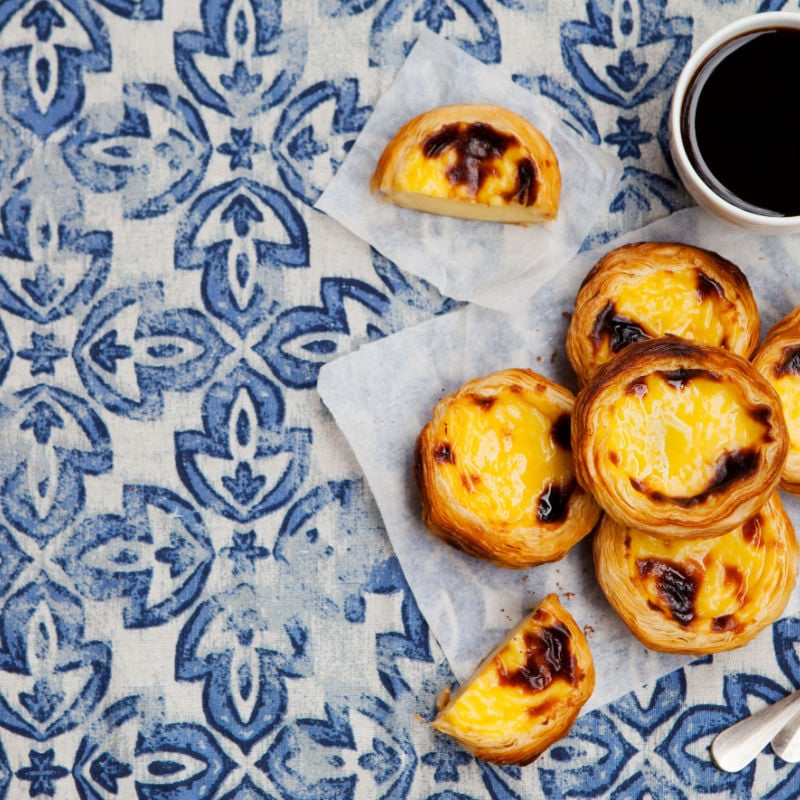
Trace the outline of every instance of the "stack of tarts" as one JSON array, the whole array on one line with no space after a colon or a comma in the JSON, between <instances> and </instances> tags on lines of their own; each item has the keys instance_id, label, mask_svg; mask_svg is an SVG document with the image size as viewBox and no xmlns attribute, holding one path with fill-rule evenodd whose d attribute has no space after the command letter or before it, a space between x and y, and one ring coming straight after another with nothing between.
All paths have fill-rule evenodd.
<instances>
[{"instance_id":1,"label":"stack of tarts","mask_svg":"<svg viewBox=\"0 0 800 800\"><path fill-rule=\"evenodd\" d=\"M649 647L666 652L705 654L740 647L780 616L796 583L798 548L796 536L776 491L784 476L791 439L782 401L766 370L756 366L765 359L758 347L760 328L758 312L746 278L736 265L707 250L673 243L641 243L618 248L599 260L579 289L567 337L567 353L581 383L572 420L576 478L604 510L593 541L597 580L613 607L635 635Z\"/></svg>"},{"instance_id":2,"label":"stack of tarts","mask_svg":"<svg viewBox=\"0 0 800 800\"><path fill-rule=\"evenodd\" d=\"M578 292L566 339L567 354L578 378L577 395L528 369L510 369L471 381L438 402L416 442L414 468L425 524L435 536L471 555L512 569L558 560L591 531L597 579L608 600L636 637L651 649L703 655L742 646L781 615L795 585L800 549L777 488L800 493L800 309L775 326L759 349L759 315L747 279L735 264L709 251L675 242L629 244L611 251L592 268ZM433 724L485 760L525 764L566 733L594 686L594 671L587 642L572 617L550 597L501 643L443 706Z\"/></svg>"}]
</instances>

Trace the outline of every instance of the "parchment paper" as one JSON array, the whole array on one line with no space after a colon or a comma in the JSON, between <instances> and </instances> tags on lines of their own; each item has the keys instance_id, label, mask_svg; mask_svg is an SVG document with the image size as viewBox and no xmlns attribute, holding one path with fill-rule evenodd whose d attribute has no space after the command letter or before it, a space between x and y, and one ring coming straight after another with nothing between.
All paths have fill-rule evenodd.
<instances>
[{"instance_id":1,"label":"parchment paper","mask_svg":"<svg viewBox=\"0 0 800 800\"><path fill-rule=\"evenodd\" d=\"M700 209L688 209L573 259L554 280L530 298L526 311L513 316L472 305L368 345L323 367L318 384L321 397L348 439L374 493L392 543L419 606L458 679L463 680L521 616L549 592L555 592L587 633L597 671L597 687L585 710L598 707L691 661L690 657L665 655L649 650L638 642L608 605L595 580L589 543L586 539L562 561L523 571L502 569L462 554L434 538L421 523L418 496L412 480L413 443L437 400L471 378L511 366L528 366L576 391L575 381L564 352L564 339L575 295L583 276L603 253L623 242L651 240L682 241L715 250L738 264L749 278L761 312L763 332L800 302L800 239L796 237L763 237L741 233L713 220ZM784 504L800 532L800 502L783 493ZM786 615L800 609L800 591L795 591Z\"/></svg>"},{"instance_id":2,"label":"parchment paper","mask_svg":"<svg viewBox=\"0 0 800 800\"><path fill-rule=\"evenodd\" d=\"M579 249L599 214L607 210L621 170L618 160L580 138L536 97L504 76L497 68L485 65L438 36L426 31L418 40L387 92L382 96L337 173L315 205L404 269L430 282L444 294L458 300L468 300L491 308L512 311ZM384 148L402 124L422 112L443 105L456 103L491 103L505 107L527 118L545 134L556 152L562 172L562 194L559 215L556 221L528 227L463 220L412 211L378 201L369 193L369 181Z\"/></svg>"}]
</instances>

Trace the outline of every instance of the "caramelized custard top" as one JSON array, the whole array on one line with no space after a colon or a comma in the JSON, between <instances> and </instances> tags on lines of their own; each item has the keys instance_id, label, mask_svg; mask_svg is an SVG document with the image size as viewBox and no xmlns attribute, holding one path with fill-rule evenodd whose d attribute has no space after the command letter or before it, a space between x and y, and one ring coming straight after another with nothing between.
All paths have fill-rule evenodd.
<instances>
[{"instance_id":1,"label":"caramelized custard top","mask_svg":"<svg viewBox=\"0 0 800 800\"><path fill-rule=\"evenodd\" d=\"M536 201L538 186L535 166L531 158L524 154L517 137L499 131L484 123L468 123L460 122L447 124L429 136L422 142L422 155L430 162L442 163L448 183L468 196L482 203L482 194L494 188L500 188L499 195L505 200L527 206L533 205ZM511 164L511 174L507 174Z\"/></svg>"},{"instance_id":2,"label":"caramelized custard top","mask_svg":"<svg viewBox=\"0 0 800 800\"><path fill-rule=\"evenodd\" d=\"M740 479L751 475L759 466L759 451L763 443L771 441L773 433L770 410L764 406L754 406L745 399L737 385L720 375L702 368L652 372L632 381L615 402L603 409L600 424L608 432L605 445L612 467L628 480L636 491L646 494L655 502L670 502L683 506L691 506Z\"/></svg>"},{"instance_id":3,"label":"caramelized custard top","mask_svg":"<svg viewBox=\"0 0 800 800\"><path fill-rule=\"evenodd\" d=\"M758 612L766 583L782 572L781 560L789 557L779 532L776 514L768 503L763 511L733 531L717 537L668 541L629 528L625 541L625 558L632 583L645 595L649 606L685 628L701 632L728 631L747 625Z\"/></svg>"},{"instance_id":4,"label":"caramelized custard top","mask_svg":"<svg viewBox=\"0 0 800 800\"><path fill-rule=\"evenodd\" d=\"M463 505L485 520L493 522L501 530L504 525L558 523L566 517L569 499L576 487L569 438L569 415L542 392L512 384L491 395L472 393L464 394L449 406L442 425L437 426L437 440L433 451L434 461L453 493Z\"/></svg>"},{"instance_id":5,"label":"caramelized custard top","mask_svg":"<svg viewBox=\"0 0 800 800\"><path fill-rule=\"evenodd\" d=\"M736 307L726 297L720 285L700 269L660 269L639 278L626 281L598 314L590 334L591 341L599 362L604 362L633 342L670 334L713 346L728 348L728 327L735 327L738 323Z\"/></svg>"}]
</instances>

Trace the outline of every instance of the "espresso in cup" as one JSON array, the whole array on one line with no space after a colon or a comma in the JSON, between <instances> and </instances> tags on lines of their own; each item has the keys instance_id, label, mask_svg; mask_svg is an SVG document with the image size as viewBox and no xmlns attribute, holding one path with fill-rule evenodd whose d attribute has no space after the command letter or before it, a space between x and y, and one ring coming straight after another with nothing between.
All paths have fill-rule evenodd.
<instances>
[{"instance_id":1,"label":"espresso in cup","mask_svg":"<svg viewBox=\"0 0 800 800\"><path fill-rule=\"evenodd\" d=\"M800 105L797 100L800 83L800 29L780 28L742 35L723 46L705 61L693 78L684 107L681 130L689 158L700 176L722 197L740 208L764 215L787 216L800 215Z\"/></svg>"},{"instance_id":2,"label":"espresso in cup","mask_svg":"<svg viewBox=\"0 0 800 800\"><path fill-rule=\"evenodd\" d=\"M670 147L677 173L694 199L718 218L760 233L800 232L800 103L796 100L800 78L800 12L768 12L738 19L704 41L689 59L676 84L669 119Z\"/></svg>"}]
</instances>

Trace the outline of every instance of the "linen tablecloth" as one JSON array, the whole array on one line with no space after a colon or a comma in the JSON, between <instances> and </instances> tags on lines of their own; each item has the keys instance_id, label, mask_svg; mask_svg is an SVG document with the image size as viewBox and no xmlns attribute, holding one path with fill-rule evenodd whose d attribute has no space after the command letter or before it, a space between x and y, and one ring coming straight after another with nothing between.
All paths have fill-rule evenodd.
<instances>
[{"instance_id":1,"label":"linen tablecloth","mask_svg":"<svg viewBox=\"0 0 800 800\"><path fill-rule=\"evenodd\" d=\"M321 365L368 342L453 309L457 304L403 270L313 207L421 32L434 32L538 96L584 139L619 160L623 178L585 244L594 246L690 204L667 155L666 116L673 83L694 46L723 23L752 12L799 7L783 0L132 0L0 0L0 798L138 798L153 800L513 799L546 797L691 798L700 796L794 798L800 791L800 770L765 753L741 774L722 773L710 763L707 746L716 731L800 684L800 619L780 620L757 653L721 666L710 657L579 719L570 735L525 769L489 767L424 724L452 675L411 594L354 457L315 390Z\"/></svg>"}]
</instances>

